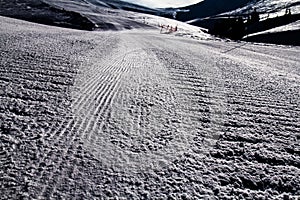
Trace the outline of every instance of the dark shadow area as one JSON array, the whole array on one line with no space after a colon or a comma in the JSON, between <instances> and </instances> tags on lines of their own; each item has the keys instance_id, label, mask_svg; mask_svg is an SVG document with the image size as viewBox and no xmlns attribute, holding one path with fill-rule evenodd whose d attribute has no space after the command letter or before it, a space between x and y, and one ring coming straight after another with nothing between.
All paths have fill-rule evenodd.
<instances>
[{"instance_id":1,"label":"dark shadow area","mask_svg":"<svg viewBox=\"0 0 300 200\"><path fill-rule=\"evenodd\" d=\"M245 25L243 21L243 18L221 18L223 19L218 19L215 23L212 28L209 29L209 33L220 37L224 37L229 38L234 40L238 40L242 38L245 34Z\"/></svg>"},{"instance_id":2,"label":"dark shadow area","mask_svg":"<svg viewBox=\"0 0 300 200\"><path fill-rule=\"evenodd\" d=\"M288 31L273 33L261 34L245 38L244 40L250 42L269 43L273 44L288 45L300 46L300 30L296 30L292 31Z\"/></svg>"},{"instance_id":3,"label":"dark shadow area","mask_svg":"<svg viewBox=\"0 0 300 200\"><path fill-rule=\"evenodd\" d=\"M182 21L187 21L199 18L203 18L205 17L212 16L225 12L236 9L245 5L252 0L205 0L201 2L200 3L182 8L180 9L185 10L189 10L189 12L178 12L176 18L177 20Z\"/></svg>"},{"instance_id":4,"label":"dark shadow area","mask_svg":"<svg viewBox=\"0 0 300 200\"><path fill-rule=\"evenodd\" d=\"M300 14L292 14L288 12L285 15L260 21L259 14L255 11L247 15L214 17L196 20L190 23L190 24L201 27L207 28L209 33L216 36L223 38L229 38L235 40L242 40L243 37L247 35L264 31L274 28L282 26L287 25L296 21L300 20ZM271 41L267 43L282 44L295 45L299 45L299 36L300 35L296 36L299 31L288 31L280 33L274 33L270 34L270 38L267 40L269 34L264 34L259 36L255 36L249 37L246 41L264 42ZM288 36L290 38L284 38Z\"/></svg>"},{"instance_id":5,"label":"dark shadow area","mask_svg":"<svg viewBox=\"0 0 300 200\"><path fill-rule=\"evenodd\" d=\"M271 18L261 21L253 23L248 23L247 25L246 34L250 34L267 30L277 27L281 26L300 20L300 14L294 14L296 15L289 14L285 14L287 15L277 17L275 18Z\"/></svg>"}]
</instances>

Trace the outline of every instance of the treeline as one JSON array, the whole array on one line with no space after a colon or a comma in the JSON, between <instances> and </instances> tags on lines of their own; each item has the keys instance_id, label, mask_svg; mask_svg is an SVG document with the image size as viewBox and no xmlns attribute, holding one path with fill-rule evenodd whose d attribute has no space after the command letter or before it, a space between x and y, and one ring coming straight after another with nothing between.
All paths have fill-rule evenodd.
<instances>
[{"instance_id":1,"label":"treeline","mask_svg":"<svg viewBox=\"0 0 300 200\"><path fill-rule=\"evenodd\" d=\"M247 15L235 16L228 16L222 17L208 18L194 22L193 25L201 26L207 28L209 31L209 33L220 37L231 38L229 39L240 40L245 36L249 34L258 32L285 25L300 19L300 15L298 14L293 15L288 8L285 15L272 18L265 19L260 21L260 14L255 9L251 14Z\"/></svg>"}]
</instances>

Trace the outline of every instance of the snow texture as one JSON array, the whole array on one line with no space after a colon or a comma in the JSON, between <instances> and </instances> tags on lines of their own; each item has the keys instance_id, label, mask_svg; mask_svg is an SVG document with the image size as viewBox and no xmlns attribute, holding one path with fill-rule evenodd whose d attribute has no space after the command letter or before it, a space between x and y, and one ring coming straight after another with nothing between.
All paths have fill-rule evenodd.
<instances>
[{"instance_id":1,"label":"snow texture","mask_svg":"<svg viewBox=\"0 0 300 200\"><path fill-rule=\"evenodd\" d=\"M300 119L300 82L299 47L289 47L206 40L193 40L169 34L160 34L158 29L142 29L127 31L87 32L46 26L0 17L0 185L1 199L277 199L298 199L300 194Z\"/></svg>"}]
</instances>

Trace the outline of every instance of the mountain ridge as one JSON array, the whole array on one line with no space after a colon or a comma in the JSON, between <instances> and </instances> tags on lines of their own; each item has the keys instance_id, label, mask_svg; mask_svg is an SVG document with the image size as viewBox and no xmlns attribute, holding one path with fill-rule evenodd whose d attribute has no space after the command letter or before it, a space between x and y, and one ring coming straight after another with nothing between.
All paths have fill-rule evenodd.
<instances>
[{"instance_id":1,"label":"mountain ridge","mask_svg":"<svg viewBox=\"0 0 300 200\"><path fill-rule=\"evenodd\" d=\"M189 10L189 12L178 12L176 16L176 19L180 21L188 21L197 18L201 18L210 16L236 9L245 5L254 0L205 0L196 4L180 8L180 9L185 10Z\"/></svg>"}]
</instances>

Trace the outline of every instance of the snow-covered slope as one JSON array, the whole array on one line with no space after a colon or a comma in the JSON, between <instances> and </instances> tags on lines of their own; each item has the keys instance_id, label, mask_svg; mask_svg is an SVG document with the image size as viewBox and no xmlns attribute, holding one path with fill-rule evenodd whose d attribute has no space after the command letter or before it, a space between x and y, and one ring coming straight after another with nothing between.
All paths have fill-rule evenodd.
<instances>
[{"instance_id":1,"label":"snow-covered slope","mask_svg":"<svg viewBox=\"0 0 300 200\"><path fill-rule=\"evenodd\" d=\"M146 27L145 25L130 19L136 15L132 12L128 13L124 10L131 11L135 11L140 13L144 13L158 15L168 13L161 10L148 8L125 2L116 0L112 1L104 0L72 0L68 1L58 0L0 0L0 15L22 19L34 22L71 28L90 30L97 28L101 28L102 30L109 29L113 29L117 30L122 29L126 29L142 27Z\"/></svg>"},{"instance_id":2,"label":"snow-covered slope","mask_svg":"<svg viewBox=\"0 0 300 200\"><path fill-rule=\"evenodd\" d=\"M70 11L64 9L51 6L47 3L41 0L0 0L0 15L29 21L39 23L64 27L71 28L87 30L91 30L94 28L94 24L85 17L79 13L74 12Z\"/></svg>"},{"instance_id":3,"label":"snow-covered slope","mask_svg":"<svg viewBox=\"0 0 300 200\"><path fill-rule=\"evenodd\" d=\"M198 41L160 33L158 29L147 30L139 29L123 31L81 31L41 25L8 18L0 17L0 200L24 199L209 199L298 199L300 194L300 130L299 87L300 83L299 48L248 44L208 40Z\"/></svg>"},{"instance_id":4,"label":"snow-covered slope","mask_svg":"<svg viewBox=\"0 0 300 200\"><path fill-rule=\"evenodd\" d=\"M256 0L258 1L253 1L243 7L229 12L223 13L223 15L236 15L247 14L251 13L255 8L259 14L260 13L262 19L269 18L273 18L275 17L284 15L286 11L286 9L290 9L291 13L294 14L300 14L300 1L298 0Z\"/></svg>"},{"instance_id":5,"label":"snow-covered slope","mask_svg":"<svg viewBox=\"0 0 300 200\"><path fill-rule=\"evenodd\" d=\"M190 37L204 38L205 39L212 37L206 34L198 27L193 26L171 19L148 14L143 14L149 12L155 12L159 10L148 9L141 6L115 0L116 1L82 0L72 0L68 1L60 0L2 0L0 3L1 8L0 13L5 16L14 17L44 24L60 26L72 28L92 30L119 30L139 28L145 29L150 28L160 29L161 26L177 28L176 35L182 35ZM142 13L129 11L131 7L131 10L136 10L143 9ZM172 31L165 29L161 31L165 33L169 33Z\"/></svg>"},{"instance_id":6,"label":"snow-covered slope","mask_svg":"<svg viewBox=\"0 0 300 200\"><path fill-rule=\"evenodd\" d=\"M244 38L248 41L263 42L279 44L298 45L300 44L300 36L299 38L300 24L299 22L300 18L300 0L257 0L255 1L250 1L247 5L237 9L214 16L210 18L206 19L209 23L214 20L224 22L230 21L230 18L243 18L244 22L245 31ZM257 13L259 20L255 21L251 21L252 15L253 13ZM190 22L193 24L205 24L201 20L196 20ZM211 26L214 27L214 24Z\"/></svg>"},{"instance_id":7,"label":"snow-covered slope","mask_svg":"<svg viewBox=\"0 0 300 200\"><path fill-rule=\"evenodd\" d=\"M61 26L71 28L94 30L102 31L107 30L115 30L134 29L138 28L145 29L157 29L158 33L161 28L161 32L180 36L191 37L199 39L212 39L210 35L205 33L198 27L174 20L158 16L147 14L123 10L124 5L128 7L129 5L134 7L134 4L124 3L120 3L119 1L115 1L107 2L109 1L81 0L72 0L68 1L60 0L45 0L41 1L37 0L4 0L0 2L3 10L0 10L0 14L12 17L16 17L20 19L52 25ZM171 26L173 29L177 26L177 32L171 31ZM112 9L113 5L116 6L119 5L119 9ZM144 8L138 6L136 8ZM74 14L77 18L73 17Z\"/></svg>"},{"instance_id":8,"label":"snow-covered slope","mask_svg":"<svg viewBox=\"0 0 300 200\"><path fill-rule=\"evenodd\" d=\"M252 25L248 28L250 34L243 38L248 41L281 44L296 45L300 45L300 36L299 38L300 30L300 0L261 0L259 1L250 3L246 6L228 13L224 13L224 15L236 15L241 16L249 14L255 10L259 13L260 19L260 23Z\"/></svg>"},{"instance_id":9,"label":"snow-covered slope","mask_svg":"<svg viewBox=\"0 0 300 200\"><path fill-rule=\"evenodd\" d=\"M96 5L91 3L87 1L81 1L75 0L71 1L57 0L43 0L48 4L54 7L77 13L79 13L89 19L93 23L95 24L95 29L100 30L117 30L137 28L145 28L150 27L139 20L135 20L140 18L139 13L131 12L119 9L115 9L108 7Z\"/></svg>"}]
</instances>

